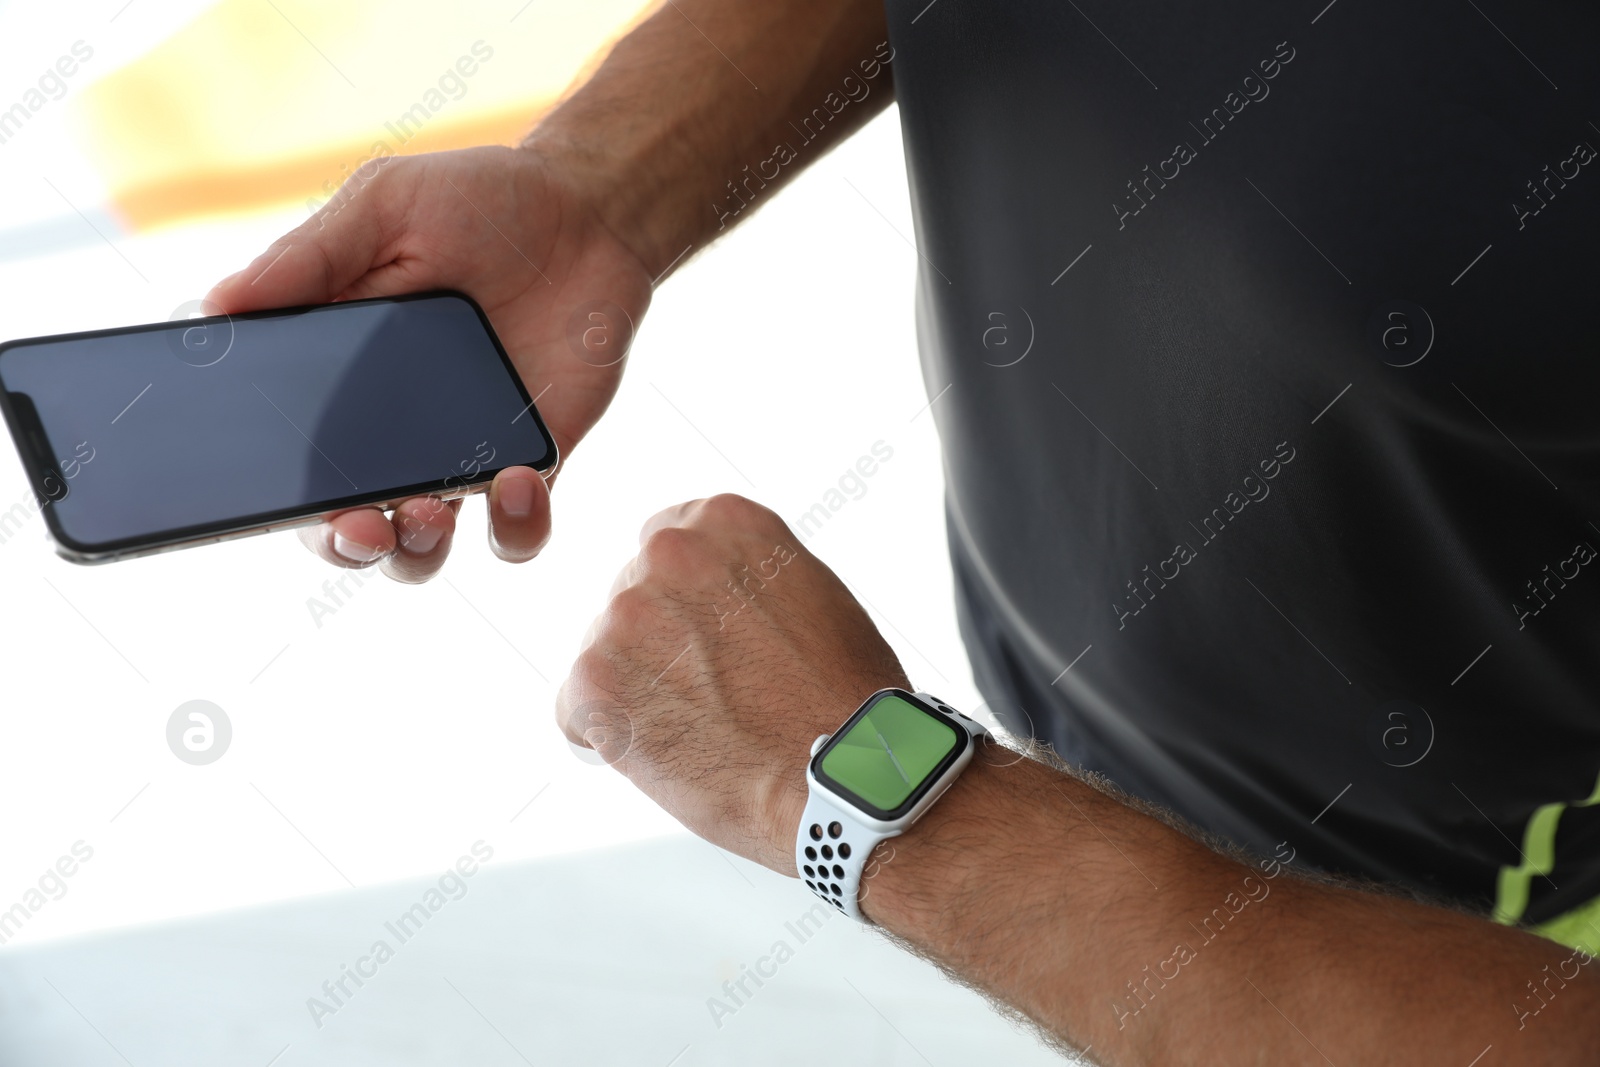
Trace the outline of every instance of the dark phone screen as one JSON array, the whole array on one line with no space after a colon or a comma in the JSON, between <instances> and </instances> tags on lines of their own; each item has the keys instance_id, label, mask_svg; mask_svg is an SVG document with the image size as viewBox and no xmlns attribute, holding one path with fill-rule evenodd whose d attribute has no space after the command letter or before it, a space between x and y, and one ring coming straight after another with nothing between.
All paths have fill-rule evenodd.
<instances>
[{"instance_id":1,"label":"dark phone screen","mask_svg":"<svg viewBox=\"0 0 1600 1067\"><path fill-rule=\"evenodd\" d=\"M55 533L74 549L116 549L179 533L190 536L412 492L441 491L476 482L509 465L547 468L555 453L539 416L474 304L455 294L432 294L395 301L366 301L222 319L191 320L128 331L15 343L0 352L0 377L13 423L32 422L33 451L46 449L56 469L31 471L47 499Z\"/></svg>"}]
</instances>

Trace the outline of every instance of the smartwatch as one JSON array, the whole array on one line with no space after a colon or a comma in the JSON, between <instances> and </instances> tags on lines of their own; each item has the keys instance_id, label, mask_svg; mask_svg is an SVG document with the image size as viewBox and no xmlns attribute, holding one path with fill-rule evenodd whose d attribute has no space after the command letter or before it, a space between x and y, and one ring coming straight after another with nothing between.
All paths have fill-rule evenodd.
<instances>
[{"instance_id":1,"label":"smartwatch","mask_svg":"<svg viewBox=\"0 0 1600 1067\"><path fill-rule=\"evenodd\" d=\"M965 769L985 728L930 694L887 687L872 694L835 733L822 735L813 743L807 773L808 798L796 840L797 872L811 891L840 911L861 922L869 922L858 908L858 895L867 863L877 843L903 833L922 816Z\"/></svg>"}]
</instances>

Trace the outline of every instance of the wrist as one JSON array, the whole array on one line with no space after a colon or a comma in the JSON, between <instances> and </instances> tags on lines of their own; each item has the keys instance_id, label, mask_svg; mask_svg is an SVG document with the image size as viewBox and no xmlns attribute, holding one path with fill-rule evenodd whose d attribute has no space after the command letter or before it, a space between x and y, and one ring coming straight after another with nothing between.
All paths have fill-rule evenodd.
<instances>
[{"instance_id":1,"label":"wrist","mask_svg":"<svg viewBox=\"0 0 1600 1067\"><path fill-rule=\"evenodd\" d=\"M871 922L919 946L942 944L957 922L967 924L992 896L1001 880L1018 872L1007 870L1007 854L1015 866L1015 849L1006 849L1005 842L1028 830L1014 825L1038 805L1028 805L1025 794L1037 794L1049 784L1036 778L1055 774L1050 769L1009 751L985 738L969 766L922 818L903 834L879 844L868 863L859 905Z\"/></svg>"},{"instance_id":2,"label":"wrist","mask_svg":"<svg viewBox=\"0 0 1600 1067\"><path fill-rule=\"evenodd\" d=\"M563 201L572 207L573 230L600 231L638 263L640 270L649 278L656 278L671 260L661 260L663 245L635 199L643 183L629 183L624 178L640 169L619 152L605 149L542 123L515 147L518 154L546 174L561 191Z\"/></svg>"},{"instance_id":3,"label":"wrist","mask_svg":"<svg viewBox=\"0 0 1600 1067\"><path fill-rule=\"evenodd\" d=\"M651 173L648 162L631 158L624 148L568 132L562 124L553 125L548 121L533 130L516 148L560 176L561 184L586 215L636 258L650 277L655 278L671 259L662 260L664 241L657 225L648 217L649 199L656 191L648 180L634 176Z\"/></svg>"}]
</instances>

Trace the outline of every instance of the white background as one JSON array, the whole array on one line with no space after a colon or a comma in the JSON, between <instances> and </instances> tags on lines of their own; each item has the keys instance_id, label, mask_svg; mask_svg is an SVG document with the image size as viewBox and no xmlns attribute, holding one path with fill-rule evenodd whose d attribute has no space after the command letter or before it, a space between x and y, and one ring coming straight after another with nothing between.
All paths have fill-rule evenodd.
<instances>
[{"instance_id":1,"label":"white background","mask_svg":"<svg viewBox=\"0 0 1600 1067\"><path fill-rule=\"evenodd\" d=\"M683 832L612 771L577 760L553 725L551 699L647 517L663 506L722 491L744 492L794 521L881 439L894 455L809 543L863 597L915 682L969 708L978 702L955 628L945 544L937 440L915 354L910 303L916 260L896 115L891 110L664 283L637 339L619 399L564 472L556 492L555 540L539 560L519 568L496 562L483 545L482 500L469 501L446 574L426 587L402 587L375 575L318 628L306 605L336 573L283 534L89 569L56 559L37 516L0 546L0 778L0 910L10 906L79 839L95 853L13 944L360 887L441 870L478 838L493 843L498 863ZM301 210L128 237L101 213L105 196L65 128L71 99L49 105L0 156L0 339L163 320L303 217ZM61 24L16 31L21 11L0 5L0 95L8 104L73 38L74 11L26 12ZM215 765L189 767L168 751L164 732L171 711L189 699L213 700L232 718L232 747ZM151 5L119 15L73 92L177 26L202 4ZM9 446L0 457L0 512L29 495ZM43 226L60 250L16 259L22 238Z\"/></svg>"}]
</instances>

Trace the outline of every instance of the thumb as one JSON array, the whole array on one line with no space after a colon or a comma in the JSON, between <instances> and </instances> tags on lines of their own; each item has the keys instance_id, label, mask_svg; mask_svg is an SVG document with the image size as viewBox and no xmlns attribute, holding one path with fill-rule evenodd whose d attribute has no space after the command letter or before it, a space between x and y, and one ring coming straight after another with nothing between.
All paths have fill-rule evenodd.
<instances>
[{"instance_id":1,"label":"thumb","mask_svg":"<svg viewBox=\"0 0 1600 1067\"><path fill-rule=\"evenodd\" d=\"M350 199L336 197L300 226L279 238L242 270L218 282L204 299L228 313L330 302L383 260L382 204L379 190L370 188Z\"/></svg>"}]
</instances>

